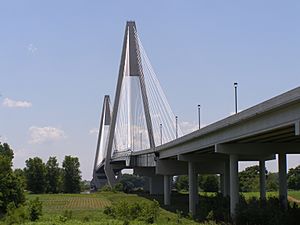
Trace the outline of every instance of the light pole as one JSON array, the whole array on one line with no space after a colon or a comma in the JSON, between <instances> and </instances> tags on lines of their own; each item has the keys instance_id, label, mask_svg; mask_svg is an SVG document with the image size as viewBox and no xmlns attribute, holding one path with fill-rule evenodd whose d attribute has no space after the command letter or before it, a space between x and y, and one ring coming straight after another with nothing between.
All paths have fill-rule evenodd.
<instances>
[{"instance_id":1,"label":"light pole","mask_svg":"<svg viewBox=\"0 0 300 225\"><path fill-rule=\"evenodd\" d=\"M236 82L234 83L235 95L235 112L237 115L238 111L238 98L237 93L238 83Z\"/></svg>"},{"instance_id":2,"label":"light pole","mask_svg":"<svg viewBox=\"0 0 300 225\"><path fill-rule=\"evenodd\" d=\"M162 144L162 124L160 124L160 136L161 146Z\"/></svg>"},{"instance_id":3,"label":"light pole","mask_svg":"<svg viewBox=\"0 0 300 225\"><path fill-rule=\"evenodd\" d=\"M176 126L176 140L178 137L178 116L175 116Z\"/></svg>"},{"instance_id":4,"label":"light pole","mask_svg":"<svg viewBox=\"0 0 300 225\"><path fill-rule=\"evenodd\" d=\"M199 103L198 108L198 117L199 129L201 129L201 106Z\"/></svg>"}]
</instances>

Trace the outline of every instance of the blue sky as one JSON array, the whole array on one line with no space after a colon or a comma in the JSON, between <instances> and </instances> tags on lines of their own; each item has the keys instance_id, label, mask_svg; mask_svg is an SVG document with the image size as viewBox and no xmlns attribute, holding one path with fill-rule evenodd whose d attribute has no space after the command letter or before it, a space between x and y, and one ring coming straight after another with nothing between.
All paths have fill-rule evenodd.
<instances>
[{"instance_id":1,"label":"blue sky","mask_svg":"<svg viewBox=\"0 0 300 225\"><path fill-rule=\"evenodd\" d=\"M10 143L15 151L14 167L23 167L26 159L37 155L45 159L54 155L61 161L66 154L77 155L80 159L84 178L91 179L97 134L91 131L98 127L102 102L104 94L114 94L120 58L123 35L126 20L135 20L140 37L174 112L186 129L195 127L197 117L197 103L202 105L202 123L206 125L228 116L234 109L233 82L239 82L239 108L242 110L296 87L300 85L300 2L294 1L140 1L1 1L0 6L0 130L1 140ZM288 163L292 166L300 164L300 156L290 156ZM277 171L276 161L267 164L270 170Z\"/></svg>"}]
</instances>

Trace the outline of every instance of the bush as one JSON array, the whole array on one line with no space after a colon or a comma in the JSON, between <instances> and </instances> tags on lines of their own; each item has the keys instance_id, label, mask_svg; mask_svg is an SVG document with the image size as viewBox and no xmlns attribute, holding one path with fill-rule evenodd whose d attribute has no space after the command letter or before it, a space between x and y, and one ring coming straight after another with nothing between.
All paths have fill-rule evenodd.
<instances>
[{"instance_id":1,"label":"bush","mask_svg":"<svg viewBox=\"0 0 300 225\"><path fill-rule=\"evenodd\" d=\"M138 202L130 203L126 201L121 201L113 203L112 206L107 207L104 209L104 213L114 218L129 222L134 220L143 221L150 224L154 223L157 219L159 215L159 203L155 200L151 201L153 202Z\"/></svg>"},{"instance_id":2,"label":"bush","mask_svg":"<svg viewBox=\"0 0 300 225\"><path fill-rule=\"evenodd\" d=\"M105 185L99 190L104 192L108 192L112 191L112 189L109 185Z\"/></svg>"},{"instance_id":3,"label":"bush","mask_svg":"<svg viewBox=\"0 0 300 225\"><path fill-rule=\"evenodd\" d=\"M20 224L24 223L27 219L28 221L28 212L24 206L21 206L17 208L13 202L12 202L8 204L7 208L7 212L5 217L5 221L7 225Z\"/></svg>"},{"instance_id":4,"label":"bush","mask_svg":"<svg viewBox=\"0 0 300 225\"><path fill-rule=\"evenodd\" d=\"M197 210L199 213L199 218L201 221L208 220L220 221L224 221L228 222L230 219L230 215L229 211L230 207L229 198L227 197L223 197L223 195L218 193L215 197L201 196L199 200L199 206Z\"/></svg>"},{"instance_id":5,"label":"bush","mask_svg":"<svg viewBox=\"0 0 300 225\"><path fill-rule=\"evenodd\" d=\"M34 200L29 201L28 206L29 219L32 221L35 221L39 219L42 214L42 203L43 202L39 201L39 198L35 198Z\"/></svg>"},{"instance_id":6,"label":"bush","mask_svg":"<svg viewBox=\"0 0 300 225\"><path fill-rule=\"evenodd\" d=\"M300 220L300 208L295 204L291 207L289 204L287 209L284 209L280 203L279 199L274 197L267 200L263 200L255 198L251 198L250 200L246 201L244 197L241 197L240 201L237 207L236 220L236 225L245 225L243 224L252 225L291 225L298 224Z\"/></svg>"}]
</instances>

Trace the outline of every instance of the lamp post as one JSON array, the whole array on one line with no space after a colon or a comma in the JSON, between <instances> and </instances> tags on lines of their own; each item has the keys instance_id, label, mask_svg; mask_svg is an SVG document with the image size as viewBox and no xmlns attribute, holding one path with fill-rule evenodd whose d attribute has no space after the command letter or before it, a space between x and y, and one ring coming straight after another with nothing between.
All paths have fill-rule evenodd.
<instances>
[{"instance_id":1,"label":"lamp post","mask_svg":"<svg viewBox=\"0 0 300 225\"><path fill-rule=\"evenodd\" d=\"M176 140L178 137L178 116L175 116L176 126L175 130L176 128Z\"/></svg>"},{"instance_id":2,"label":"lamp post","mask_svg":"<svg viewBox=\"0 0 300 225\"><path fill-rule=\"evenodd\" d=\"M237 115L238 111L238 98L237 93L238 83L236 82L234 83L235 95L235 112Z\"/></svg>"},{"instance_id":3,"label":"lamp post","mask_svg":"<svg viewBox=\"0 0 300 225\"><path fill-rule=\"evenodd\" d=\"M199 103L198 108L198 117L199 129L201 129L201 106Z\"/></svg>"}]
</instances>

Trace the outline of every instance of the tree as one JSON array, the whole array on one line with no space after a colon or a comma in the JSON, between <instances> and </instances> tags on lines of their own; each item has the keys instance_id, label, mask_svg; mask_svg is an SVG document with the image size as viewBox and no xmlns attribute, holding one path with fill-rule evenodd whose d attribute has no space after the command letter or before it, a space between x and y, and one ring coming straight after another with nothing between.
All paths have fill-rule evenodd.
<instances>
[{"instance_id":1,"label":"tree","mask_svg":"<svg viewBox=\"0 0 300 225\"><path fill-rule=\"evenodd\" d=\"M278 173L269 173L267 174L266 185L266 190L269 191L278 191L279 185L278 177Z\"/></svg>"},{"instance_id":2,"label":"tree","mask_svg":"<svg viewBox=\"0 0 300 225\"><path fill-rule=\"evenodd\" d=\"M258 191L259 189L259 166L255 165L256 166L252 166L245 168L245 170L239 173L239 182L240 190L241 192L245 192Z\"/></svg>"},{"instance_id":3,"label":"tree","mask_svg":"<svg viewBox=\"0 0 300 225\"><path fill-rule=\"evenodd\" d=\"M189 186L188 183L189 183L188 180L188 176L186 175L180 175L182 176L178 176L176 179L175 184L177 190L180 191L182 190L187 191Z\"/></svg>"},{"instance_id":4,"label":"tree","mask_svg":"<svg viewBox=\"0 0 300 225\"><path fill-rule=\"evenodd\" d=\"M62 165L63 167L63 188L65 193L79 193L80 191L81 174L80 167L79 159L76 157L69 156L65 156L65 158Z\"/></svg>"},{"instance_id":5,"label":"tree","mask_svg":"<svg viewBox=\"0 0 300 225\"><path fill-rule=\"evenodd\" d=\"M19 178L21 182L23 187L26 189L26 178L25 173L23 169L18 168L14 170L14 173L17 178L18 176L18 180Z\"/></svg>"},{"instance_id":6,"label":"tree","mask_svg":"<svg viewBox=\"0 0 300 225\"><path fill-rule=\"evenodd\" d=\"M33 158L29 158L26 162L26 168L24 169L26 178L26 182L28 190L34 193L45 193L47 185L46 180L46 167L41 158L37 157Z\"/></svg>"},{"instance_id":7,"label":"tree","mask_svg":"<svg viewBox=\"0 0 300 225\"><path fill-rule=\"evenodd\" d=\"M133 191L135 189L142 188L144 184L144 179L141 177L135 175L129 174L122 174L121 179L120 177L120 182L122 185L123 191L127 193Z\"/></svg>"},{"instance_id":8,"label":"tree","mask_svg":"<svg viewBox=\"0 0 300 225\"><path fill-rule=\"evenodd\" d=\"M288 176L288 188L291 189L296 190L300 190L300 165L295 168L293 168L289 169Z\"/></svg>"},{"instance_id":9,"label":"tree","mask_svg":"<svg viewBox=\"0 0 300 225\"><path fill-rule=\"evenodd\" d=\"M9 204L13 204L17 207L19 206L25 201L24 190L22 183L18 176L13 172L12 167L13 151L7 143L1 144L0 142L0 215L5 213Z\"/></svg>"},{"instance_id":10,"label":"tree","mask_svg":"<svg viewBox=\"0 0 300 225\"><path fill-rule=\"evenodd\" d=\"M59 193L61 190L61 182L62 184L61 175L61 170L57 161L56 157L49 157L49 158L46 164L46 175L47 187L46 192L49 193Z\"/></svg>"},{"instance_id":11,"label":"tree","mask_svg":"<svg viewBox=\"0 0 300 225\"><path fill-rule=\"evenodd\" d=\"M198 179L199 183L199 187L205 192L218 192L219 188L219 179L217 175L200 175Z\"/></svg>"}]
</instances>

